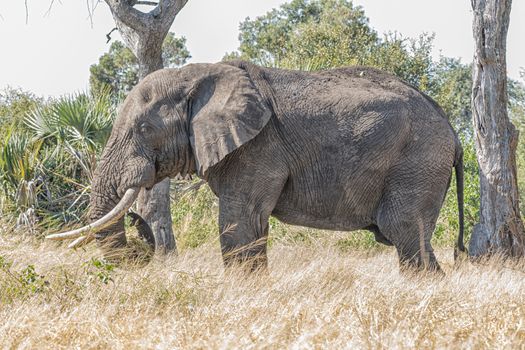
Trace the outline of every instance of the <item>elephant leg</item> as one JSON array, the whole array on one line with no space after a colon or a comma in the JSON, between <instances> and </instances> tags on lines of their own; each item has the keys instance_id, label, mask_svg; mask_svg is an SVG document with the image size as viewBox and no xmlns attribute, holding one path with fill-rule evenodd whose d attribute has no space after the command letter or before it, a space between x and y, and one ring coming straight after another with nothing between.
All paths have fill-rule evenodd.
<instances>
[{"instance_id":1,"label":"elephant leg","mask_svg":"<svg viewBox=\"0 0 525 350\"><path fill-rule=\"evenodd\" d=\"M413 215L393 214L383 213L378 219L378 225L381 231L395 247L398 253L400 264L402 268L413 268L417 270L441 270L433 251L430 241L434 225L425 225L424 220L426 219L420 214Z\"/></svg>"},{"instance_id":2,"label":"elephant leg","mask_svg":"<svg viewBox=\"0 0 525 350\"><path fill-rule=\"evenodd\" d=\"M236 176L229 177L227 186L223 186L223 190L219 190L219 223L221 248L224 262L226 266L236 263L246 264L250 271L267 267L266 245L269 225L268 220L278 200L286 180L286 176L258 178L253 177L251 170L246 178L242 173L237 173Z\"/></svg>"},{"instance_id":3,"label":"elephant leg","mask_svg":"<svg viewBox=\"0 0 525 350\"><path fill-rule=\"evenodd\" d=\"M220 198L220 216L219 221L221 249L225 266L229 266L233 264L240 263L246 265L249 270L255 270L267 267L266 245L268 234L268 216L264 216L259 213L252 213L251 214L245 212L245 205L230 199Z\"/></svg>"},{"instance_id":4,"label":"elephant leg","mask_svg":"<svg viewBox=\"0 0 525 350\"><path fill-rule=\"evenodd\" d=\"M436 259L433 249L430 242L433 230L426 229L421 216L412 219L410 222L402 220L397 221L394 225L394 229L401 231L396 234L404 233L401 239L395 245L399 258L400 265L402 269L409 269L433 271L442 271Z\"/></svg>"},{"instance_id":5,"label":"elephant leg","mask_svg":"<svg viewBox=\"0 0 525 350\"><path fill-rule=\"evenodd\" d=\"M446 182L439 191L418 189L395 188L387 192L380 205L377 218L377 225L380 231L396 248L402 268L414 268L418 270L441 271L430 242L443 200L446 189Z\"/></svg>"}]
</instances>

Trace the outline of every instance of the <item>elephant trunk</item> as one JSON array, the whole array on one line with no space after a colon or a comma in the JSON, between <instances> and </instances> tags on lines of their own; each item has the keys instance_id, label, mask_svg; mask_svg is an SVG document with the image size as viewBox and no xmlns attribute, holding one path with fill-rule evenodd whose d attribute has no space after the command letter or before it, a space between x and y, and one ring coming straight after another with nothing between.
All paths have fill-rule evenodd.
<instances>
[{"instance_id":1,"label":"elephant trunk","mask_svg":"<svg viewBox=\"0 0 525 350\"><path fill-rule=\"evenodd\" d=\"M115 192L111 191L99 192L99 187L94 185L91 203L91 219L101 220L112 212L119 211L119 218L112 225L97 232L94 236L106 259L117 262L127 258L136 259L143 261L149 261L155 250L155 239L151 229L144 219L135 213L128 213L129 209L137 198L141 189L137 187L128 189L117 204L112 207L112 203L116 202L119 199ZM127 239L124 224L124 218L126 214L131 218L131 225L136 227L140 240L132 239ZM108 196L108 193L113 194L113 196ZM97 219L101 214L101 219Z\"/></svg>"}]
</instances>

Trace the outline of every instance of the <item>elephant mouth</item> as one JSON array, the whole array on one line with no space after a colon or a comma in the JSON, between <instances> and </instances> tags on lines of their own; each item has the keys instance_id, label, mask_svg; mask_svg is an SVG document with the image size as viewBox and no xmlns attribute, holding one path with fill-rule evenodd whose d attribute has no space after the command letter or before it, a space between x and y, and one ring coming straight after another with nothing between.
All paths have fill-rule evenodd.
<instances>
[{"instance_id":1,"label":"elephant mouth","mask_svg":"<svg viewBox=\"0 0 525 350\"><path fill-rule=\"evenodd\" d=\"M137 198L141 189L140 187L134 187L126 190L124 194L116 206L102 217L95 221L87 225L77 229L65 232L48 235L45 238L49 240L63 240L74 239L74 241L67 246L70 248L77 248L90 242L95 238L95 234L112 226L124 217ZM142 238L146 238L148 245L154 249L155 245L155 241L152 232L143 219L134 214L132 217L132 222L136 222L140 221L141 225L136 227L142 228L142 232L139 228L139 235Z\"/></svg>"}]
</instances>

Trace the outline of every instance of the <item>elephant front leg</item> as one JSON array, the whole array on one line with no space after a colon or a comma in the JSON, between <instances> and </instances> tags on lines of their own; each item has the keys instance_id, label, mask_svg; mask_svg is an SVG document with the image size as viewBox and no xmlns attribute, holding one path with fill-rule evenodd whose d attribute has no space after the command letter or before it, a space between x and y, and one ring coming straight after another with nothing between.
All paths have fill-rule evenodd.
<instances>
[{"instance_id":1,"label":"elephant front leg","mask_svg":"<svg viewBox=\"0 0 525 350\"><path fill-rule=\"evenodd\" d=\"M251 271L267 268L267 254L266 249L268 233L268 223L269 213L266 215L255 210L254 206L229 198L219 198L220 213L219 217L220 239L222 254L225 266L230 266L236 264L241 264Z\"/></svg>"}]
</instances>

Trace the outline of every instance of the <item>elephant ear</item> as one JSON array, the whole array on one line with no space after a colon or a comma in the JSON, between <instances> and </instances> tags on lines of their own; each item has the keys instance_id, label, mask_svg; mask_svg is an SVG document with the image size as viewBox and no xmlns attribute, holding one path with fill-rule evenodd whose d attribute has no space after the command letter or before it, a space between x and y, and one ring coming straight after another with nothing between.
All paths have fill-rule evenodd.
<instances>
[{"instance_id":1,"label":"elephant ear","mask_svg":"<svg viewBox=\"0 0 525 350\"><path fill-rule=\"evenodd\" d=\"M206 179L208 170L234 151L252 139L264 128L271 116L270 110L245 70L223 64L215 64L211 70L199 81L190 93L190 100L188 104L190 109L190 141L193 149L198 174Z\"/></svg>"}]
</instances>

